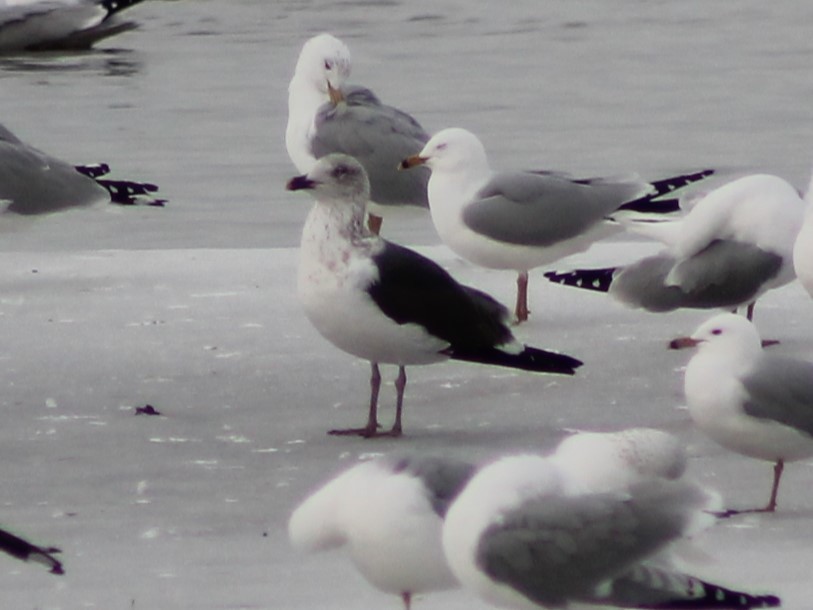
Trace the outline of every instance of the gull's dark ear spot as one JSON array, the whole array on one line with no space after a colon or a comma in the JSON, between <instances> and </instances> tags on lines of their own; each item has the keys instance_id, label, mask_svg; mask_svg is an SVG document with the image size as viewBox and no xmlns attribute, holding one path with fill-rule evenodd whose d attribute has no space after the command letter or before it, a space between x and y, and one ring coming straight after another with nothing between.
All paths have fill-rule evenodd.
<instances>
[{"instance_id":1,"label":"gull's dark ear spot","mask_svg":"<svg viewBox=\"0 0 813 610\"><path fill-rule=\"evenodd\" d=\"M344 163L339 163L331 172L332 176L338 180L344 180L345 178L354 176L358 173L356 169Z\"/></svg>"}]
</instances>

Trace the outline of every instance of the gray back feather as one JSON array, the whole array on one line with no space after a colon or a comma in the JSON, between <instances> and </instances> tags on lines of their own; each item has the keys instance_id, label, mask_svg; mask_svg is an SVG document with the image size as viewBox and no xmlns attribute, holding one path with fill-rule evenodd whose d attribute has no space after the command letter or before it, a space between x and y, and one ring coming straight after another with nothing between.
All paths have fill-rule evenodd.
<instances>
[{"instance_id":1,"label":"gray back feather","mask_svg":"<svg viewBox=\"0 0 813 610\"><path fill-rule=\"evenodd\" d=\"M813 363L791 358L769 355L765 354L759 361L759 367L744 377L742 382L748 393L748 398L744 406L745 412L754 417L775 421L793 427L806 434L813 436Z\"/></svg>"},{"instance_id":2,"label":"gray back feather","mask_svg":"<svg viewBox=\"0 0 813 610\"><path fill-rule=\"evenodd\" d=\"M476 562L492 578L511 587L536 603L553 606L565 604L569 599L589 597L601 582L620 573L681 535L688 521L690 512L701 503L700 492L687 484L664 481L651 481L634 486L628 495L620 492L566 497L540 497L526 502L505 514L484 532L477 550Z\"/></svg>"},{"instance_id":3,"label":"gray back feather","mask_svg":"<svg viewBox=\"0 0 813 610\"><path fill-rule=\"evenodd\" d=\"M698 254L686 260L678 261L671 255L664 253L648 257L623 269L613 280L610 291L615 297L629 305L655 312L671 311L678 308L712 308L731 307L752 301L758 294L764 283L777 275L782 265L782 257L749 244L730 241L716 240ZM673 271L680 285L666 285L666 277Z\"/></svg>"},{"instance_id":4,"label":"gray back feather","mask_svg":"<svg viewBox=\"0 0 813 610\"><path fill-rule=\"evenodd\" d=\"M561 175L517 172L496 174L477 194L477 200L465 208L462 221L473 231L500 241L521 245L548 246L580 234L615 211L625 203L646 194L649 185L638 182L575 182Z\"/></svg>"},{"instance_id":5,"label":"gray back feather","mask_svg":"<svg viewBox=\"0 0 813 610\"><path fill-rule=\"evenodd\" d=\"M404 472L420 479L427 490L428 498L434 510L443 519L451 503L463 489L473 475L476 469L474 465L464 461L447 458L427 456L410 456L402 455L389 458L392 471L395 473Z\"/></svg>"}]
</instances>

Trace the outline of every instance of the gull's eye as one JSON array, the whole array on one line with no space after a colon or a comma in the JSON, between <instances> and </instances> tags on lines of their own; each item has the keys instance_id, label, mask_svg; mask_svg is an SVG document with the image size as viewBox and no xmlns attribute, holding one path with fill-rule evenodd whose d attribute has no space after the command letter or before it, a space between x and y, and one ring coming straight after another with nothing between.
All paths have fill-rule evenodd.
<instances>
[{"instance_id":1,"label":"gull's eye","mask_svg":"<svg viewBox=\"0 0 813 610\"><path fill-rule=\"evenodd\" d=\"M716 328L711 331L712 336L713 335L720 335L723 333L722 329Z\"/></svg>"},{"instance_id":2,"label":"gull's eye","mask_svg":"<svg viewBox=\"0 0 813 610\"><path fill-rule=\"evenodd\" d=\"M350 168L345 165L339 165L334 168L332 175L338 179L342 179L351 172Z\"/></svg>"},{"instance_id":3,"label":"gull's eye","mask_svg":"<svg viewBox=\"0 0 813 610\"><path fill-rule=\"evenodd\" d=\"M329 61L325 61L324 64L324 69L330 71L332 68L332 63Z\"/></svg>"},{"instance_id":4,"label":"gull's eye","mask_svg":"<svg viewBox=\"0 0 813 610\"><path fill-rule=\"evenodd\" d=\"M436 150L438 151L442 151L445 150L448 146L448 144L446 143L440 143L436 146Z\"/></svg>"}]
</instances>

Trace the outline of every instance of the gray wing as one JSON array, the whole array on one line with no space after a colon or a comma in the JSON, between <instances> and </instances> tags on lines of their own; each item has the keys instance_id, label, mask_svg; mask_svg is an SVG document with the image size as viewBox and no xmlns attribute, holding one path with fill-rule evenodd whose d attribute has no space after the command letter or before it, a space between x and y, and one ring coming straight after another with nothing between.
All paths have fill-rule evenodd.
<instances>
[{"instance_id":1,"label":"gray wing","mask_svg":"<svg viewBox=\"0 0 813 610\"><path fill-rule=\"evenodd\" d=\"M372 201L382 205L399 205L404 204L428 207L427 187L429 172L424 169L409 172L399 171L398 166L403 159L420 151L430 137L411 116L395 108L380 103L372 92L363 88L357 88L346 94L348 100L335 106L329 103L322 106L317 113L315 121L316 129L311 144L312 153L317 158L333 153L339 152L353 156L365 167L370 180Z\"/></svg>"},{"instance_id":2,"label":"gray wing","mask_svg":"<svg viewBox=\"0 0 813 610\"><path fill-rule=\"evenodd\" d=\"M771 420L790 426L808 435L813 436L813 363L802 360L765 354L759 361L758 367L743 377L741 381L748 394L744 408L745 412L754 417Z\"/></svg>"},{"instance_id":3,"label":"gray wing","mask_svg":"<svg viewBox=\"0 0 813 610\"><path fill-rule=\"evenodd\" d=\"M641 182L573 181L561 175L529 172L497 173L477 194L475 200L466 207L463 213L463 221L473 231L496 240L519 245L548 246L581 234L619 208L623 204L646 194L650 189L649 185Z\"/></svg>"},{"instance_id":4,"label":"gray wing","mask_svg":"<svg viewBox=\"0 0 813 610\"><path fill-rule=\"evenodd\" d=\"M764 284L778 274L782 265L782 257L749 244L731 241L717 240L695 256L681 261L666 253L651 256L626 267L614 277L610 291L616 298L629 305L655 312L671 311L680 308L713 308L732 307L752 301L757 297ZM667 285L666 280L670 273L677 279L677 285Z\"/></svg>"},{"instance_id":5,"label":"gray wing","mask_svg":"<svg viewBox=\"0 0 813 610\"><path fill-rule=\"evenodd\" d=\"M434 510L440 517L444 519L449 506L466 485L476 470L475 466L465 461L439 457L425 456L395 456L390 458L393 472L406 472L420 479L426 489L429 500Z\"/></svg>"},{"instance_id":6,"label":"gray wing","mask_svg":"<svg viewBox=\"0 0 813 610\"><path fill-rule=\"evenodd\" d=\"M70 207L93 204L108 198L107 192L92 180L76 171L75 167L21 143L9 132L4 128L0 132L0 200L9 200L10 204L6 207L7 211L25 215L48 213Z\"/></svg>"},{"instance_id":7,"label":"gray wing","mask_svg":"<svg viewBox=\"0 0 813 610\"><path fill-rule=\"evenodd\" d=\"M696 508L700 501L699 493L693 486L667 481L652 481L634 487L629 494L611 493L566 497L548 497L533 499L506 513L483 533L477 549L476 563L492 578L511 587L535 602L545 605L562 605L569 599L590 597L600 583L620 573L681 535L688 518L688 510Z\"/></svg>"}]
</instances>

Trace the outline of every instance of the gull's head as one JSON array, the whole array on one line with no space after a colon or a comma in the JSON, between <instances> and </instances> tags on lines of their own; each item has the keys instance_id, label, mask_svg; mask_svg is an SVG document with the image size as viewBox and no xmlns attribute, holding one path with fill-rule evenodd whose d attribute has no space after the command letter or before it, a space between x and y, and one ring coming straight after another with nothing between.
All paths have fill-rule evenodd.
<instances>
[{"instance_id":1,"label":"gull's head","mask_svg":"<svg viewBox=\"0 0 813 610\"><path fill-rule=\"evenodd\" d=\"M287 183L287 190L309 190L319 202L350 202L366 204L369 197L370 187L366 172L362 165L354 158L350 156L336 153L320 158L306 175L296 176Z\"/></svg>"},{"instance_id":2,"label":"gull's head","mask_svg":"<svg viewBox=\"0 0 813 610\"><path fill-rule=\"evenodd\" d=\"M743 316L731 313L717 315L700 325L690 337L675 340L669 345L675 349L697 347L701 350L707 350L741 356L746 356L760 352L762 348L761 339L755 326Z\"/></svg>"},{"instance_id":3,"label":"gull's head","mask_svg":"<svg viewBox=\"0 0 813 610\"><path fill-rule=\"evenodd\" d=\"M311 38L304 44L297 62L293 81L306 83L320 92L329 95L334 102L338 101L342 85L350 75L351 67L351 61L349 49L342 41L328 33L322 33Z\"/></svg>"},{"instance_id":4,"label":"gull's head","mask_svg":"<svg viewBox=\"0 0 813 610\"><path fill-rule=\"evenodd\" d=\"M423 165L429 167L433 172L440 171L452 172L461 171L483 171L488 169L488 163L485 148L477 136L469 131L461 128L447 128L437 133L430 139L419 153L403 160L401 164L402 169Z\"/></svg>"}]
</instances>

